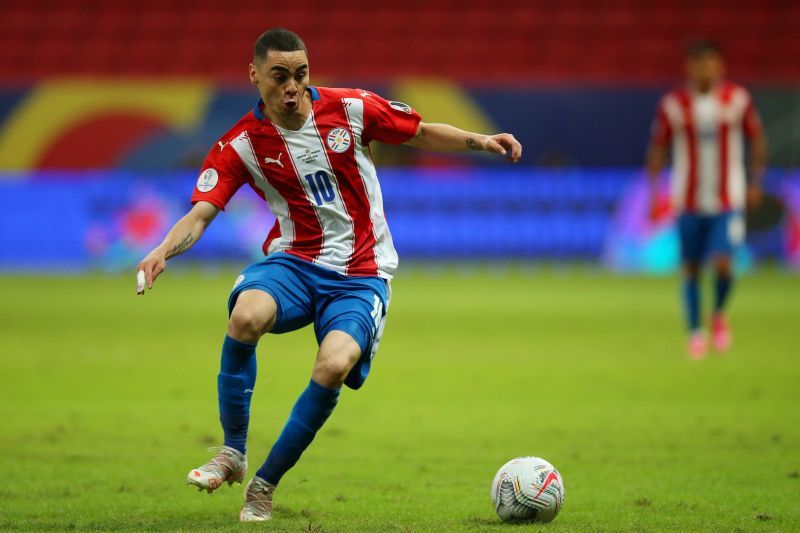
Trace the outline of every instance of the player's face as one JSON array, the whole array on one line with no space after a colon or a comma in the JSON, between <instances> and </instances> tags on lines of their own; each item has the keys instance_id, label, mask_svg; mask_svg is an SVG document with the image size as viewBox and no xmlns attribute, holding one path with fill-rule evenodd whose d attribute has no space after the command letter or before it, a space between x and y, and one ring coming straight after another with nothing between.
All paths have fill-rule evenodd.
<instances>
[{"instance_id":1,"label":"player's face","mask_svg":"<svg viewBox=\"0 0 800 533\"><path fill-rule=\"evenodd\" d=\"M687 73L690 80L698 87L702 90L707 90L722 78L724 71L724 66L721 56L715 52L707 52L694 57L690 57L687 61Z\"/></svg>"},{"instance_id":2,"label":"player's face","mask_svg":"<svg viewBox=\"0 0 800 533\"><path fill-rule=\"evenodd\" d=\"M290 117L300 112L309 78L308 58L305 51L282 52L270 50L265 60L250 65L250 74L251 82L257 86L265 105L271 112L283 117Z\"/></svg>"}]
</instances>

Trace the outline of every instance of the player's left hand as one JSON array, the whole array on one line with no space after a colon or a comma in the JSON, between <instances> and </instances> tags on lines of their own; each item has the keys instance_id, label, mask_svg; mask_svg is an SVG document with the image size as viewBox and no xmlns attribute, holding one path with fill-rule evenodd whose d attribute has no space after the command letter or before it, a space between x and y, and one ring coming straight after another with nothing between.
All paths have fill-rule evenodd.
<instances>
[{"instance_id":1,"label":"player's left hand","mask_svg":"<svg viewBox=\"0 0 800 533\"><path fill-rule=\"evenodd\" d=\"M490 152L497 153L506 157L509 162L515 163L520 160L522 153L522 146L511 133L501 133L485 137L483 149Z\"/></svg>"}]
</instances>

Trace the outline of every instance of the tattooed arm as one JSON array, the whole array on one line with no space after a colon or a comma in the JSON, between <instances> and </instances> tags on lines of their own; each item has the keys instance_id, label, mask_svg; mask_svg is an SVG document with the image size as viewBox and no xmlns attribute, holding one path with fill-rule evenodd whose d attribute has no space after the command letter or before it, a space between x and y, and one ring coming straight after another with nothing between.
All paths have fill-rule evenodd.
<instances>
[{"instance_id":1,"label":"tattooed arm","mask_svg":"<svg viewBox=\"0 0 800 533\"><path fill-rule=\"evenodd\" d=\"M185 252L197 242L211 222L219 212L219 208L206 201L198 201L191 210L174 225L160 245L151 251L137 266L137 272L144 271L146 286L150 290L156 278L165 270L166 260ZM144 294L143 290L138 294Z\"/></svg>"},{"instance_id":2,"label":"tattooed arm","mask_svg":"<svg viewBox=\"0 0 800 533\"><path fill-rule=\"evenodd\" d=\"M492 135L486 135L468 132L447 124L428 123L420 122L416 135L404 144L434 151L464 151L468 150L481 151L487 151L503 155L511 162L517 162L521 158L522 150L521 144L511 134L503 133Z\"/></svg>"}]
</instances>

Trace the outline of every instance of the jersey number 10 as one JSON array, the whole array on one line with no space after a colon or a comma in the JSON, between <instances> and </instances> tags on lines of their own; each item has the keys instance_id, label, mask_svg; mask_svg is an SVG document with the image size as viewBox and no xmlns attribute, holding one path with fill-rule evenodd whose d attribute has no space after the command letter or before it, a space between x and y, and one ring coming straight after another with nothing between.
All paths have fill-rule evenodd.
<instances>
[{"instance_id":1,"label":"jersey number 10","mask_svg":"<svg viewBox=\"0 0 800 533\"><path fill-rule=\"evenodd\" d=\"M335 193L328 174L325 170L320 170L313 174L307 174L305 178L309 185L317 206L321 206L323 203L329 203L333 201L335 197Z\"/></svg>"}]
</instances>

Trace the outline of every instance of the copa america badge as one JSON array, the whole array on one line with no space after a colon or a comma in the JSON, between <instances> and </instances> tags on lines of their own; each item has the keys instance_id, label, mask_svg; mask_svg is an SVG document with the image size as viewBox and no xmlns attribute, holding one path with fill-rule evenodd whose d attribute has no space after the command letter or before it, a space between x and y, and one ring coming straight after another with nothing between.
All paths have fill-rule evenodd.
<instances>
[{"instance_id":1,"label":"copa america badge","mask_svg":"<svg viewBox=\"0 0 800 533\"><path fill-rule=\"evenodd\" d=\"M338 153L343 153L348 149L351 143L351 135L345 128L336 128L331 131L327 137L327 144L332 151Z\"/></svg>"},{"instance_id":2,"label":"copa america badge","mask_svg":"<svg viewBox=\"0 0 800 533\"><path fill-rule=\"evenodd\" d=\"M201 192L205 193L211 191L217 185L218 181L218 175L217 171L213 168L208 168L203 172L199 175L197 182L197 189Z\"/></svg>"}]
</instances>

